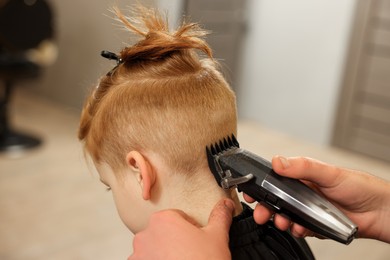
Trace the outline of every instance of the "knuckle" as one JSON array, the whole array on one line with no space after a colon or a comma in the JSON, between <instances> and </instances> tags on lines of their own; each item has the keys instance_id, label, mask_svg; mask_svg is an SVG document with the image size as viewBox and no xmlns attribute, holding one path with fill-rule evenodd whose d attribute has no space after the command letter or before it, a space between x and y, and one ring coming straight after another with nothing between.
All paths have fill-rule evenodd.
<instances>
[{"instance_id":1,"label":"knuckle","mask_svg":"<svg viewBox=\"0 0 390 260\"><path fill-rule=\"evenodd\" d=\"M342 169L333 165L331 165L330 164L329 169L334 175L335 176L337 177L342 175L343 171Z\"/></svg>"},{"instance_id":2,"label":"knuckle","mask_svg":"<svg viewBox=\"0 0 390 260\"><path fill-rule=\"evenodd\" d=\"M299 159L301 162L301 166L303 170L311 170L309 169L313 168L313 161L310 159L306 157L299 157Z\"/></svg>"}]
</instances>

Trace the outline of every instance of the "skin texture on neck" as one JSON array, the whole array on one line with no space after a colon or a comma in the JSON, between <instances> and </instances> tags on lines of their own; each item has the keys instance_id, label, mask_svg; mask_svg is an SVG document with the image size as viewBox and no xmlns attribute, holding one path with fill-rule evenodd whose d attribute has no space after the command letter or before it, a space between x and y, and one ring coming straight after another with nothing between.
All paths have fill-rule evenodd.
<instances>
[{"instance_id":1,"label":"skin texture on neck","mask_svg":"<svg viewBox=\"0 0 390 260\"><path fill-rule=\"evenodd\" d=\"M219 201L223 198L231 198L235 205L234 217L242 212L242 206L238 197L235 189L229 190L224 190L220 187L219 187L211 173L208 169L201 172L197 172L195 177L188 178L178 175L173 177L174 187L171 184L167 189L165 199L161 202L165 208L173 208L182 210L196 221L199 225L204 226L208 223L208 219L211 211L218 201Z\"/></svg>"},{"instance_id":2,"label":"skin texture on neck","mask_svg":"<svg viewBox=\"0 0 390 260\"><path fill-rule=\"evenodd\" d=\"M235 205L234 217L242 212L242 206L240 202L235 189L229 190L225 190L219 187L209 168L206 166L191 174L174 172L167 166L162 157L157 154L152 153L148 153L144 155L150 162L155 170L157 182L155 192L158 193L155 197L152 189L151 194L151 201L157 196L159 197L155 201L156 205L160 210L167 209L178 209L183 211L199 224L203 226L207 224L210 213L215 205L223 198L228 198L232 199Z\"/></svg>"}]
</instances>

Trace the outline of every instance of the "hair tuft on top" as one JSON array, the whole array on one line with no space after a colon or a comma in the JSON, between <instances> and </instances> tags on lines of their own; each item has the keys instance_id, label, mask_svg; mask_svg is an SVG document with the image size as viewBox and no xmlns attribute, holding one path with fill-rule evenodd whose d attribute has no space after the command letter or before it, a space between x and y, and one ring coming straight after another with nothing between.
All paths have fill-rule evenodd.
<instances>
[{"instance_id":1,"label":"hair tuft on top","mask_svg":"<svg viewBox=\"0 0 390 260\"><path fill-rule=\"evenodd\" d=\"M212 51L208 45L203 39L208 33L207 31L202 29L197 23L184 23L174 32L170 32L167 19L154 9L148 9L142 6L138 6L132 11L138 15L131 18L127 17L117 7L113 7L113 11L116 15L119 21L122 22L126 29L144 38L139 41L135 45L124 48L120 53L120 58L125 62L136 62L142 60L157 60L162 58L175 52L191 49L198 50L204 53L210 58L212 58Z\"/></svg>"}]
</instances>

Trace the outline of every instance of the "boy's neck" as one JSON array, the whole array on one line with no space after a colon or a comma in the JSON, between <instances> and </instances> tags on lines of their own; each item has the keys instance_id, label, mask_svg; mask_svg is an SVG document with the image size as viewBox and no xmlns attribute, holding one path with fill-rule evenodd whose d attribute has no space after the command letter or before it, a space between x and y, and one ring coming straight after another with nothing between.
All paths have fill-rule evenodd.
<instances>
[{"instance_id":1,"label":"boy's neck","mask_svg":"<svg viewBox=\"0 0 390 260\"><path fill-rule=\"evenodd\" d=\"M242 206L235 190L224 190L219 187L212 175L207 172L198 172L195 177L191 178L190 185L187 178L175 178L174 182L176 182L175 188L170 187L168 192L170 193L163 202L166 208L174 208L182 210L191 217L199 224L204 227L207 224L210 213L218 201L224 198L228 198L232 199L235 205L234 217L238 215L243 211ZM179 183L183 181L183 185Z\"/></svg>"}]
</instances>

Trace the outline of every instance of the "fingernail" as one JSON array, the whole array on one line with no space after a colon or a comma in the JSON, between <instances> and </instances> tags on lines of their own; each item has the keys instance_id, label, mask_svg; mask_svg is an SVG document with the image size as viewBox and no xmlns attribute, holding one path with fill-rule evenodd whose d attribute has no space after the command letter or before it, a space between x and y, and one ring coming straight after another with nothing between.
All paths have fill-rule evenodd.
<instances>
[{"instance_id":1,"label":"fingernail","mask_svg":"<svg viewBox=\"0 0 390 260\"><path fill-rule=\"evenodd\" d=\"M284 169L288 169L286 168L290 167L290 164L287 158L280 156L279 155L279 159Z\"/></svg>"},{"instance_id":2,"label":"fingernail","mask_svg":"<svg viewBox=\"0 0 390 260\"><path fill-rule=\"evenodd\" d=\"M225 206L232 212L233 212L235 208L234 204L231 200L227 199L224 201Z\"/></svg>"}]
</instances>

